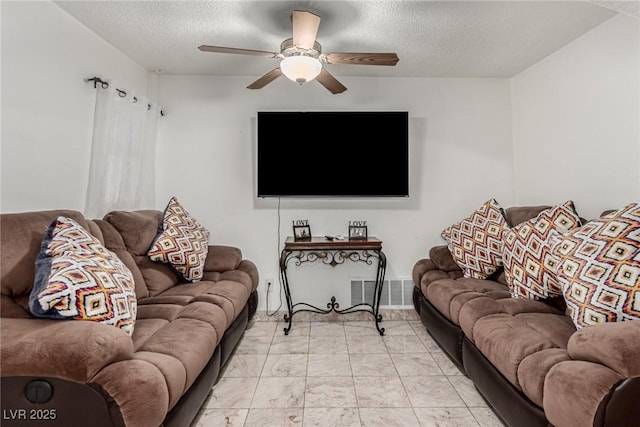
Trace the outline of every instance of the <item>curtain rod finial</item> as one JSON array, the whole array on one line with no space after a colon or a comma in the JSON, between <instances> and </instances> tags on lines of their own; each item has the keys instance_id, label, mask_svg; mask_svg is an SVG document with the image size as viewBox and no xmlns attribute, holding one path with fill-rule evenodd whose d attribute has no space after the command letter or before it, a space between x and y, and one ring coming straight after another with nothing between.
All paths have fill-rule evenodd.
<instances>
[{"instance_id":1,"label":"curtain rod finial","mask_svg":"<svg viewBox=\"0 0 640 427\"><path fill-rule=\"evenodd\" d=\"M95 76L91 78L84 78L85 82L93 82L94 89L97 88L97 84L99 83L103 89L105 89L109 87L109 83L96 76Z\"/></svg>"}]
</instances>

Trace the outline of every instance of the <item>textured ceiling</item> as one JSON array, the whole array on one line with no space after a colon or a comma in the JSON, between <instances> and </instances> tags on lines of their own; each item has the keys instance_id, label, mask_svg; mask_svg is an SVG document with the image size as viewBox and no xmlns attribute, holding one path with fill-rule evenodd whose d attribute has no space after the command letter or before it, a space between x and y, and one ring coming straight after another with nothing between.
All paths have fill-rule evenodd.
<instances>
[{"instance_id":1,"label":"textured ceiling","mask_svg":"<svg viewBox=\"0 0 640 427\"><path fill-rule=\"evenodd\" d=\"M396 52L401 59L395 67L363 65L325 65L334 76L457 77L510 77L524 70L576 38L620 12L633 14L639 2L543 1L321 1L64 1L60 0L55 3L136 62L149 70L170 74L226 75L258 77L277 66L277 60L265 57L203 52L196 48L203 44L279 52L280 43L291 36L290 12L295 9L310 10L322 17L317 38L324 52Z\"/></svg>"},{"instance_id":2,"label":"textured ceiling","mask_svg":"<svg viewBox=\"0 0 640 427\"><path fill-rule=\"evenodd\" d=\"M590 0L591 3L597 4L618 12L636 17L640 17L640 0Z\"/></svg>"}]
</instances>

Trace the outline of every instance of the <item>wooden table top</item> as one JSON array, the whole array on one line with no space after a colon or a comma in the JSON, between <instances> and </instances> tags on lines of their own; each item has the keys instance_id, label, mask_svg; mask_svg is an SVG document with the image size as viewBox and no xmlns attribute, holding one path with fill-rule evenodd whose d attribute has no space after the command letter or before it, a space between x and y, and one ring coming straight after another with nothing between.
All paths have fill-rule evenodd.
<instances>
[{"instance_id":1,"label":"wooden table top","mask_svg":"<svg viewBox=\"0 0 640 427\"><path fill-rule=\"evenodd\" d=\"M288 236L285 242L285 249L291 250L320 249L381 249L382 245L382 241L374 236L370 236L366 239L350 240L347 238L339 240L337 239L329 240L322 236L314 236L309 240L299 241L295 241L293 236Z\"/></svg>"}]
</instances>

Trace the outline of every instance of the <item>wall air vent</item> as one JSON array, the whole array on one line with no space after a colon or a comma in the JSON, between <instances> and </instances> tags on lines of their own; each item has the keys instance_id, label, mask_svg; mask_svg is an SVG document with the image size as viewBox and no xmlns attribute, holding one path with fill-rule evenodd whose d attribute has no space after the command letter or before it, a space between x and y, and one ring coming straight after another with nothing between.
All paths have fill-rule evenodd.
<instances>
[{"instance_id":1,"label":"wall air vent","mask_svg":"<svg viewBox=\"0 0 640 427\"><path fill-rule=\"evenodd\" d=\"M408 278L404 279L398 278L392 279L384 280L380 303L380 307L393 307L404 308L409 306L413 307L412 297L414 284L412 279ZM362 279L351 279L350 283L351 295L351 304L372 303L375 285L374 280Z\"/></svg>"}]
</instances>

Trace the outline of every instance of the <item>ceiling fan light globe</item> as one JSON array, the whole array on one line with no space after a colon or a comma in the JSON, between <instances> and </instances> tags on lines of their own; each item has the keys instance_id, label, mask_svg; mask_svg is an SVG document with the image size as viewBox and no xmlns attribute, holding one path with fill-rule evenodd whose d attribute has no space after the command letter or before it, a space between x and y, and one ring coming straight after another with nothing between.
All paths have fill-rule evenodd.
<instances>
[{"instance_id":1,"label":"ceiling fan light globe","mask_svg":"<svg viewBox=\"0 0 640 427\"><path fill-rule=\"evenodd\" d=\"M313 80L318 76L322 69L322 65L318 59L310 56L297 55L285 58L281 61L280 66L282 73L289 79L300 84Z\"/></svg>"}]
</instances>

